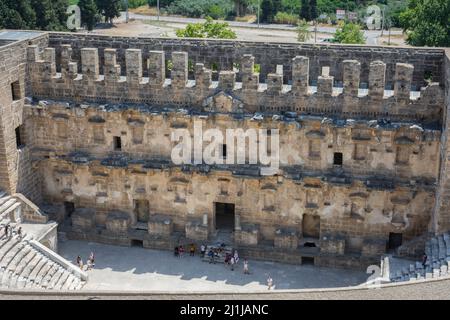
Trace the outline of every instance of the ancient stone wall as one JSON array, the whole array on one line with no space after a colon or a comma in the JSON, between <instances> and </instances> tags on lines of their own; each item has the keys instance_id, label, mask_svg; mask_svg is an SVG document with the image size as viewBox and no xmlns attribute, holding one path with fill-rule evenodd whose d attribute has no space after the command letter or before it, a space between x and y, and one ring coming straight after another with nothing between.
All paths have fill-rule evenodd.
<instances>
[{"instance_id":1,"label":"ancient stone wall","mask_svg":"<svg viewBox=\"0 0 450 320\"><path fill-rule=\"evenodd\" d=\"M310 75L310 80L315 81L321 73L321 67L330 65L330 74L334 76L337 81L343 82L343 61L353 59L361 62L361 81L367 83L371 61L382 60L386 65L386 77L388 86L393 88L396 63L409 63L415 66L412 83L417 90L425 84L425 73L431 73L434 81L442 83L444 79L443 66L444 52L439 49L401 48L327 44L274 43L224 40L148 38L142 37L135 38L65 33L49 33L50 45L59 51L62 44L71 44L74 51L74 58L79 61L81 56L81 49L86 47L99 49L100 55L100 66L103 67L103 50L109 48L117 49L119 64L125 65L125 50L130 48L142 50L144 59L149 58L149 52L153 50L161 50L166 52L166 58L170 59L171 53L181 51L188 52L190 64L193 68L196 63L204 63L207 68L220 70L231 70L234 64L241 64L241 57L245 54L255 55L255 62L261 65L261 82L265 82L267 74L275 72L277 65L284 65L284 80L286 84L291 80L292 68L292 59L296 56L306 56L311 60ZM146 66L143 65L144 75L148 75ZM195 71L191 69L191 78Z\"/></svg>"},{"instance_id":2,"label":"ancient stone wall","mask_svg":"<svg viewBox=\"0 0 450 320\"><path fill-rule=\"evenodd\" d=\"M299 263L303 256L316 258L317 265L353 266L368 263L391 247L430 231L443 231L449 228L447 184L447 112L449 97L450 62L442 49L393 48L329 45L308 45L205 40L127 38L61 33L50 33L30 42L17 43L0 48L0 66L7 76L0 76L1 125L0 138L0 179L0 187L11 193L19 191L45 201L54 215L61 220L70 216L72 224L68 237L125 245L138 241L145 247L169 248L181 238L196 242L210 240L216 235L218 203L234 207L233 243L250 256ZM225 129L253 129L268 134L268 129L279 129L280 167L267 176L261 163L248 164L242 165L174 164L171 157L176 142L170 138L175 129L185 129L195 136L195 122L204 129L219 129L226 138ZM25 147L16 148L16 127L23 133ZM237 150L226 139L227 158ZM425 74L432 74L434 82L424 83ZM261 73L255 73L255 63L261 64Z\"/></svg>"},{"instance_id":3,"label":"ancient stone wall","mask_svg":"<svg viewBox=\"0 0 450 320\"><path fill-rule=\"evenodd\" d=\"M449 166L450 154L449 137L450 133L449 129L450 121L450 114L449 110L450 106L450 51L447 49L446 54L444 69L446 73L445 77L446 81L445 86L445 105L443 114L444 118L443 130L440 147L440 163L439 186L437 189L436 198L437 198L436 205L433 216L433 226L432 231L436 234L450 230L450 170Z\"/></svg>"},{"instance_id":4,"label":"ancient stone wall","mask_svg":"<svg viewBox=\"0 0 450 320\"><path fill-rule=\"evenodd\" d=\"M26 146L26 134L23 129L23 109L27 88L27 45L34 44L40 47L45 47L48 43L48 39L45 34L29 41L11 42L0 48L0 163L0 188L11 194L19 192L34 200L39 200L40 197L36 173L33 169L31 165L29 149ZM18 148L16 137L16 128L19 128L21 139L21 144Z\"/></svg>"},{"instance_id":5,"label":"ancient stone wall","mask_svg":"<svg viewBox=\"0 0 450 320\"><path fill-rule=\"evenodd\" d=\"M333 87L333 77L329 71L329 67L324 67L317 81L317 87L309 87L308 82L311 65L307 57L300 56L293 58L292 85L284 85L282 80L283 76L281 69L268 75L267 84L260 84L258 80L259 74L253 72L255 58L249 54L240 57L243 67L240 72L242 82L236 82L236 71L220 71L218 82L212 81L211 72L202 64L195 64L195 80L188 80L188 54L184 52L173 52L171 56L172 64L170 79L165 79L165 51L153 51L148 61L142 58L142 51L138 49L126 49L126 65L117 64L117 51L113 49L106 50L104 64L105 75L100 74L99 52L97 48L82 48L81 53L81 61L73 61L73 48L65 44L61 50L61 73L57 72L58 68L55 48L46 48L41 54L36 46L29 46L28 52L32 67L33 96L44 98L63 98L79 102L88 101L110 103L130 102L135 103L147 103L157 106L175 105L194 108L200 111L227 112L237 113L261 111L274 113L288 111L343 117L372 119L377 118L422 121L426 123L440 123L444 97L442 87L437 83L432 83L420 90L420 99L416 95L411 96L411 84L414 66L409 64L397 63L393 91L384 91L386 65L380 61L372 61L370 65L369 80L369 90L360 89L361 69L361 62L354 60L344 60L344 88ZM143 65L149 64L151 78L143 77ZM81 75L77 72L81 63ZM124 68L126 77L120 74Z\"/></svg>"}]
</instances>

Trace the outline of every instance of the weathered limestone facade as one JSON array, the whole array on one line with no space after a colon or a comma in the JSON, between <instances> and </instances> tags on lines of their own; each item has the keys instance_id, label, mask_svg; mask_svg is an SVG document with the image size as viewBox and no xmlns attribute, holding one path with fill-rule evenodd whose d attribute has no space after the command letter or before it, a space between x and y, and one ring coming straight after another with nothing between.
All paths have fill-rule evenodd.
<instances>
[{"instance_id":1,"label":"weathered limestone facade","mask_svg":"<svg viewBox=\"0 0 450 320\"><path fill-rule=\"evenodd\" d=\"M27 100L20 114L28 166L32 169L34 183L40 192L37 198L47 205L50 216L58 221L69 237L122 245L141 244L145 247L170 249L180 241L206 242L215 240L222 231L223 209L232 219L232 241L246 256L299 263L313 260L316 265L364 266L377 261L382 254L420 236L449 230L447 188L447 122L449 63L444 50L375 48L348 46L278 46L268 43L267 50L274 53L274 63L261 58L260 43L143 39L103 38L53 33L41 35L45 41L31 41L19 48L26 58L22 63ZM170 154L177 143L170 140L174 129L185 128L194 136L194 123L201 123L202 129L217 128L225 135L225 129L279 129L280 169L273 175L263 175L260 165L174 165ZM212 70L211 59L220 45L227 50L234 50L226 59L221 55L219 71ZM13 190L14 173L7 172L2 164L0 174L7 178L0 188ZM431 72L437 81L423 86L425 72ZM0 161L13 152L0 150ZM261 64L262 74L255 73L254 63ZM9 78L4 85L9 89L14 79ZM11 128L4 128L0 134L11 134ZM279 57L291 57L278 64ZM3 96L14 95L4 89Z\"/></svg>"}]
</instances>

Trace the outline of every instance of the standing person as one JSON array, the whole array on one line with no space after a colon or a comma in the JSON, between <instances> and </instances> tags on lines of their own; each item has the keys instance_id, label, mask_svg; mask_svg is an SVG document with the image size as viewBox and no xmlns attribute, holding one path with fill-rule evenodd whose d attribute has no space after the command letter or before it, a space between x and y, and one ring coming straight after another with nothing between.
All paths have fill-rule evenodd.
<instances>
[{"instance_id":1,"label":"standing person","mask_svg":"<svg viewBox=\"0 0 450 320\"><path fill-rule=\"evenodd\" d=\"M190 256L194 256L195 254L195 245L192 243L190 246Z\"/></svg>"},{"instance_id":2,"label":"standing person","mask_svg":"<svg viewBox=\"0 0 450 320\"><path fill-rule=\"evenodd\" d=\"M239 259L238 253L236 249L234 252L234 258L236 265L238 263Z\"/></svg>"},{"instance_id":3,"label":"standing person","mask_svg":"<svg viewBox=\"0 0 450 320\"><path fill-rule=\"evenodd\" d=\"M95 259L94 254L95 253L91 252L89 259L91 262L92 267L96 266L95 265Z\"/></svg>"},{"instance_id":4,"label":"standing person","mask_svg":"<svg viewBox=\"0 0 450 320\"><path fill-rule=\"evenodd\" d=\"M210 249L208 253L209 259L210 259L209 263L213 263L213 261L215 265L214 257L214 253L212 249Z\"/></svg>"},{"instance_id":5,"label":"standing person","mask_svg":"<svg viewBox=\"0 0 450 320\"><path fill-rule=\"evenodd\" d=\"M244 265L243 270L244 268L244 274L250 274L249 271L248 263L247 259L244 259Z\"/></svg>"},{"instance_id":6,"label":"standing person","mask_svg":"<svg viewBox=\"0 0 450 320\"><path fill-rule=\"evenodd\" d=\"M234 271L234 267L235 261L234 257L231 257L230 262L231 267L231 271Z\"/></svg>"},{"instance_id":7,"label":"standing person","mask_svg":"<svg viewBox=\"0 0 450 320\"><path fill-rule=\"evenodd\" d=\"M424 253L422 260L422 266L425 268L427 260L427 255Z\"/></svg>"},{"instance_id":8,"label":"standing person","mask_svg":"<svg viewBox=\"0 0 450 320\"><path fill-rule=\"evenodd\" d=\"M179 256L179 248L177 245L174 249L174 256L177 257Z\"/></svg>"},{"instance_id":9,"label":"standing person","mask_svg":"<svg viewBox=\"0 0 450 320\"><path fill-rule=\"evenodd\" d=\"M268 289L269 290L271 290L273 286L273 280L269 274L267 281Z\"/></svg>"},{"instance_id":10,"label":"standing person","mask_svg":"<svg viewBox=\"0 0 450 320\"><path fill-rule=\"evenodd\" d=\"M180 245L179 248L179 257L182 258L184 251L184 249L182 245Z\"/></svg>"},{"instance_id":11,"label":"standing person","mask_svg":"<svg viewBox=\"0 0 450 320\"><path fill-rule=\"evenodd\" d=\"M80 265L81 257L79 256L77 256L76 261L77 265Z\"/></svg>"},{"instance_id":12,"label":"standing person","mask_svg":"<svg viewBox=\"0 0 450 320\"><path fill-rule=\"evenodd\" d=\"M200 248L201 248L201 257L204 258L205 254L206 248L204 244L202 244Z\"/></svg>"},{"instance_id":13,"label":"standing person","mask_svg":"<svg viewBox=\"0 0 450 320\"><path fill-rule=\"evenodd\" d=\"M9 225L7 225L9 224L5 225L4 229L5 231L5 237L8 237Z\"/></svg>"},{"instance_id":14,"label":"standing person","mask_svg":"<svg viewBox=\"0 0 450 320\"><path fill-rule=\"evenodd\" d=\"M22 227L21 226L19 227L17 232L19 237L22 238Z\"/></svg>"}]
</instances>

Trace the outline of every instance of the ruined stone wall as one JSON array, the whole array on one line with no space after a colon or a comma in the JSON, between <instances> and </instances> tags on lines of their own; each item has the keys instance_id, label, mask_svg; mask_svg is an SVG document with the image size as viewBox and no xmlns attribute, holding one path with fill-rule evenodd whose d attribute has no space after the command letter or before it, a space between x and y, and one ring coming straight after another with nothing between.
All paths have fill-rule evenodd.
<instances>
[{"instance_id":1,"label":"ruined stone wall","mask_svg":"<svg viewBox=\"0 0 450 320\"><path fill-rule=\"evenodd\" d=\"M23 117L28 158L32 160L44 201L58 209L74 204L70 237L129 246L133 240L142 241L145 247L170 248L181 236L193 241L204 241L211 238L216 230L215 202L235 204L234 242L250 256L298 262L304 254L317 257L316 263L322 265L352 265L363 264L385 252L391 235L401 234L404 242L432 230L447 229L447 133L448 74L449 61L442 49L392 48L328 45L309 45L203 40L125 38L90 35L49 33L49 43L30 44L27 49L28 92L34 99L25 105ZM263 175L261 165L175 165L170 158L176 142L170 141L174 129L186 129L193 135L195 121L201 122L203 129L276 129L280 131L280 169L272 176ZM318 246L312 254L303 247L310 237ZM425 72L433 73L433 81L423 88ZM261 64L261 74L255 73L255 63ZM336 157L342 154L342 164L336 163ZM143 210L150 216L138 219ZM226 140L228 154L231 147Z\"/></svg>"},{"instance_id":2,"label":"ruined stone wall","mask_svg":"<svg viewBox=\"0 0 450 320\"><path fill-rule=\"evenodd\" d=\"M31 199L38 201L40 197L36 173L34 171L31 165L29 148L26 147L26 134L21 126L21 134L24 144L21 148L17 148L15 129L23 124L23 107L25 99L27 86L27 45L32 44L43 47L48 44L48 38L45 36L35 38L29 42L25 41L10 43L0 48L0 188L12 194L18 192L23 193Z\"/></svg>"},{"instance_id":3,"label":"ruined stone wall","mask_svg":"<svg viewBox=\"0 0 450 320\"><path fill-rule=\"evenodd\" d=\"M236 71L220 71L218 82L212 81L212 72L202 64L195 64L195 80L188 80L189 58L187 52L173 52L171 56L173 66L170 75L170 79L166 79L165 64L165 51L151 51L148 60L142 58L143 52L139 49L127 49L125 66L117 63L117 50L108 48L104 53L104 75L100 74L99 52L97 48L82 48L81 53L81 61L73 61L73 47L64 44L60 54L61 73L56 72L58 68L55 48L47 48L41 53L36 46L28 48L29 59L33 61L32 68L33 96L43 98L69 99L78 102L88 101L110 103L130 102L135 103L148 103L154 106L174 105L194 108L199 111L207 111L240 113L261 111L274 113L286 111L293 111L302 113L367 119L386 118L394 120L410 120L428 123L440 123L444 97L442 87L437 83L432 83L420 90L420 98L411 95L411 84L414 68L412 64L396 63L393 91L384 91L386 66L383 61L370 61L369 90L360 89L361 69L361 62L356 60L343 60L343 88L333 87L333 77L329 72L329 67L324 67L315 87L309 87L310 68L312 67L307 57L299 56L293 58L292 85L284 85L281 67L277 72L267 75L267 84L259 83L259 74L253 72L255 59L251 54L240 57L242 64L239 72L243 82L236 82ZM149 78L143 77L143 66L149 64ZM126 77L120 75L122 69L126 69ZM77 72L81 62L81 75Z\"/></svg>"},{"instance_id":4,"label":"ruined stone wall","mask_svg":"<svg viewBox=\"0 0 450 320\"><path fill-rule=\"evenodd\" d=\"M320 217L321 254L337 254L356 253L365 256L376 256L385 252L389 233L402 233L406 241L427 231L434 202L434 185L438 171L439 130L418 127L407 123L371 126L369 121L327 122L317 117L301 117L288 121L268 119L256 120L248 116L237 121L232 115L211 114L207 117L174 111L148 110L124 106L110 109L97 105L82 105L57 102L42 102L26 107L26 126L33 132L32 147L37 169L43 176L43 195L48 203L59 204L72 201L76 208L92 208L75 218L75 224L80 226L80 235L100 229L112 243L125 244L134 238L130 231L136 223L135 200L148 200L150 216L163 217L170 220L174 230L192 239L202 228L203 215L208 215L204 238L215 231L214 202L233 203L243 229L237 233L238 242L250 247L262 244L296 249L303 239L303 218L305 214ZM281 169L278 176L265 177L261 175L258 166L175 166L170 158L174 144L169 137L175 128L186 128L193 134L193 120L201 121L204 130L209 128L280 129ZM343 166L332 165L334 152L343 152ZM114 149L113 137L121 137L122 145L120 151ZM318 153L311 154L310 141L318 145ZM158 242L148 238L148 246L155 247ZM126 219L116 219L117 211L125 215ZM294 236L285 235L283 230L293 230ZM190 227L197 231L190 235ZM96 232L91 237L100 237Z\"/></svg>"},{"instance_id":5,"label":"ruined stone wall","mask_svg":"<svg viewBox=\"0 0 450 320\"><path fill-rule=\"evenodd\" d=\"M101 66L103 62L103 50L107 48L113 48L118 50L118 61L121 65L125 65L125 50L131 48L141 49L146 60L151 50L161 50L167 52L167 59L170 59L171 52L184 51L188 53L193 66L197 63L203 63L209 68L215 65L218 71L232 69L234 63L241 64L240 58L246 53L255 56L256 63L261 65L261 81L264 82L267 74L275 72L277 65L284 65L284 81L286 85L291 78L292 66L291 60L296 56L307 56L311 61L311 70L310 80L314 81L320 75L322 66L330 66L330 72L337 81L343 81L343 61L355 59L361 62L361 81L367 83L371 61L380 60L385 62L387 66L386 78L388 85L393 87L396 63L409 63L415 66L412 83L417 89L425 85L424 76L425 72L430 72L433 76L433 81L443 83L444 78L443 69L444 50L436 49L402 48L323 44L274 43L224 40L148 38L140 37L136 38L64 33L50 33L50 46L59 49L62 44L71 44L74 50L74 58L80 61L81 49L87 47L99 49ZM144 64L144 76L148 75Z\"/></svg>"},{"instance_id":6,"label":"ruined stone wall","mask_svg":"<svg viewBox=\"0 0 450 320\"><path fill-rule=\"evenodd\" d=\"M93 104L78 105L73 103L43 102L28 106L26 110L27 128L33 135L30 144L36 154L56 156L65 156L77 151L98 159L124 155L134 160L157 160L172 163L171 156L173 148L180 142L171 140L171 133L177 129L187 129L193 137L195 123L199 124L204 132L211 128L220 130L228 147L228 155L232 152L231 144L226 139L226 129L242 129L244 133L248 129L279 129L280 167L294 167L299 173L332 174L365 177L371 176L409 182L413 179L419 182L435 183L438 174L440 130L434 128L420 127L409 122L388 123L365 121L323 121L325 118L307 116L274 120L270 117L258 120L247 114L238 119L229 114L219 114L201 115L173 110L141 109L136 106L107 107ZM333 164L333 157L339 151L343 156L343 164L338 166ZM114 150L114 137L121 137L121 151ZM249 155L247 151L246 161L248 165ZM204 141L203 149L209 144ZM232 142L236 146L237 140Z\"/></svg>"},{"instance_id":7,"label":"ruined stone wall","mask_svg":"<svg viewBox=\"0 0 450 320\"><path fill-rule=\"evenodd\" d=\"M446 81L445 86L445 100L443 133L441 138L440 151L440 164L439 185L437 189L436 198L437 198L436 205L433 216L433 227L431 231L437 234L448 231L450 230L450 170L449 166L450 154L449 137L450 133L449 129L450 121L450 114L449 110L450 106L450 51L447 49L444 67L446 73L445 77Z\"/></svg>"},{"instance_id":8,"label":"ruined stone wall","mask_svg":"<svg viewBox=\"0 0 450 320\"><path fill-rule=\"evenodd\" d=\"M297 234L298 240L303 238L302 220L305 214L320 217L320 237L324 254L328 249L331 253L342 254L349 252L367 255L376 255L384 253L390 232L403 233L403 238L407 240L426 232L431 210L434 204L434 194L433 189L423 185L408 186L396 185L391 189L382 190L366 186L363 181L354 180L350 183L342 184L322 181L319 177L296 180L284 176L274 177L249 177L236 175L226 170L213 170L209 172L184 172L179 168L163 169L147 168L141 165L131 165L124 167L103 166L100 161L94 160L81 163L54 158L40 161L39 167L44 177L43 189L46 200L52 203L73 202L76 208L92 208L90 215L92 222L82 225L85 232L94 232L94 225L101 230L111 231L108 222L109 215L116 211L124 212L128 217L129 222L124 228L124 234L115 231L115 237L129 239L133 237L127 231L137 223L134 207L134 200L149 200L150 216L164 216L171 219L175 231L182 233L190 221L201 221L204 214L208 216L208 230L211 235L215 231L214 202L233 203L243 229L247 225L253 226L251 230L260 233L253 243L244 240L244 245L273 244L279 228L292 228ZM338 244L339 237L343 242L340 250L336 252L332 244ZM369 246L376 242L376 247Z\"/></svg>"}]
</instances>

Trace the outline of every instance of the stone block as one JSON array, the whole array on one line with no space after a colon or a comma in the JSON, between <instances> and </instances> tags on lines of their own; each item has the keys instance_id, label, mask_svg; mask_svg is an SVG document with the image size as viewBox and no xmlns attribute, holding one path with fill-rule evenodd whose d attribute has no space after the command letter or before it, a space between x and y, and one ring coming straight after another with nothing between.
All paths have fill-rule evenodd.
<instances>
[{"instance_id":1,"label":"stone block","mask_svg":"<svg viewBox=\"0 0 450 320\"><path fill-rule=\"evenodd\" d=\"M282 227L284 228L278 228L275 233L274 241L274 245L276 248L291 249L297 249L299 241L298 237L298 233L295 229L286 227Z\"/></svg>"},{"instance_id":2,"label":"stone block","mask_svg":"<svg viewBox=\"0 0 450 320\"><path fill-rule=\"evenodd\" d=\"M186 238L191 240L202 241L206 241L208 238L208 226L203 224L201 220L192 220L194 221L189 221L185 226Z\"/></svg>"},{"instance_id":3,"label":"stone block","mask_svg":"<svg viewBox=\"0 0 450 320\"><path fill-rule=\"evenodd\" d=\"M106 227L107 231L113 234L120 235L127 235L129 227L130 227L131 219L129 214L125 212L117 211L113 211L109 213L108 214L106 220Z\"/></svg>"},{"instance_id":4,"label":"stone block","mask_svg":"<svg viewBox=\"0 0 450 320\"><path fill-rule=\"evenodd\" d=\"M234 240L236 245L249 246L254 246L258 245L260 234L259 226L257 225L248 224L244 224L241 226L241 230L236 230L234 234Z\"/></svg>"},{"instance_id":5,"label":"stone block","mask_svg":"<svg viewBox=\"0 0 450 320\"><path fill-rule=\"evenodd\" d=\"M163 237L167 238L170 237L173 231L173 222L171 218L167 216L161 215L152 215L149 220L148 225L148 233L153 236Z\"/></svg>"},{"instance_id":6,"label":"stone block","mask_svg":"<svg viewBox=\"0 0 450 320\"><path fill-rule=\"evenodd\" d=\"M71 217L72 223L72 229L75 231L81 232L86 231L90 231L94 229L95 227L95 210L90 208L78 208L72 213Z\"/></svg>"}]
</instances>

